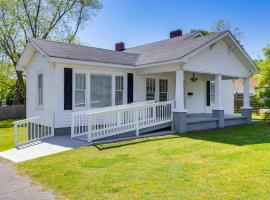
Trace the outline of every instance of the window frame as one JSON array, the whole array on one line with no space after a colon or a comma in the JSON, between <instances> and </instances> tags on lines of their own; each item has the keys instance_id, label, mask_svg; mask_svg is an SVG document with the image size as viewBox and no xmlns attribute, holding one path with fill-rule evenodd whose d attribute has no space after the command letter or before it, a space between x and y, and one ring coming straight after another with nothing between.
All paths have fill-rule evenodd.
<instances>
[{"instance_id":1,"label":"window frame","mask_svg":"<svg viewBox=\"0 0 270 200\"><path fill-rule=\"evenodd\" d=\"M92 96L91 98L91 77L92 75L103 76L107 76L111 78L111 97L110 102L111 100L111 105L108 106L112 106L114 105L113 96L114 96L113 93L114 95L113 86L113 82L114 76L110 75L112 74L102 73L90 73L89 76L89 107L92 108L103 108L101 107L92 107L91 104L95 102L91 100ZM106 105L105 107L107 107Z\"/></svg>"},{"instance_id":2,"label":"window frame","mask_svg":"<svg viewBox=\"0 0 270 200\"><path fill-rule=\"evenodd\" d=\"M38 73L37 71L37 102L36 100L37 104L37 108L39 109L42 109L44 105L44 75L43 71L39 71ZM42 77L41 84L42 87L40 87L40 79L39 81L40 76Z\"/></svg>"},{"instance_id":3,"label":"window frame","mask_svg":"<svg viewBox=\"0 0 270 200\"><path fill-rule=\"evenodd\" d=\"M110 75L112 76L112 84L114 84L115 76L123 76L124 78L124 83L123 100L123 104L127 104L127 72L121 72L101 71L94 68L87 69L77 68L73 68L73 73L72 78L73 76L72 87L72 110L77 111L82 111L86 109L96 109L91 107L90 85L90 76L91 74ZM82 73L86 74L86 106L84 107L76 107L75 104L75 73ZM114 106L115 92L113 89L115 87L112 87L112 106L113 104Z\"/></svg>"},{"instance_id":4,"label":"window frame","mask_svg":"<svg viewBox=\"0 0 270 200\"><path fill-rule=\"evenodd\" d=\"M86 78L87 74L83 72L75 72L74 75L74 93L73 91L74 97L74 107L79 108L85 108L86 106L87 101L86 100L87 82ZM80 103L76 104L76 92L84 92L84 103ZM76 77L77 79L77 75L83 77L84 75L84 84L83 82L79 83L78 81L77 83ZM80 86L80 83L82 87L80 88L76 88L77 84L78 82L78 86ZM81 80L80 80L79 81L83 81Z\"/></svg>"},{"instance_id":5,"label":"window frame","mask_svg":"<svg viewBox=\"0 0 270 200\"><path fill-rule=\"evenodd\" d=\"M159 78L159 101L162 102L168 101L168 79L161 78L160 80ZM164 94L166 95L166 100L161 100L161 95ZM161 82L162 82L166 83L165 87L162 88L161 86ZM161 91L161 89L165 89L167 91Z\"/></svg>"},{"instance_id":6,"label":"window frame","mask_svg":"<svg viewBox=\"0 0 270 200\"><path fill-rule=\"evenodd\" d=\"M114 94L115 92L114 99L114 105L123 105L124 103L124 77L121 75L115 75L115 83ZM122 97L121 104L117 104L117 93L120 93ZM118 85L117 80L121 80ZM116 86L120 86L119 88Z\"/></svg>"},{"instance_id":7,"label":"window frame","mask_svg":"<svg viewBox=\"0 0 270 200\"><path fill-rule=\"evenodd\" d=\"M215 81L210 81L210 92L209 90L210 94L210 106L215 106Z\"/></svg>"},{"instance_id":8,"label":"window frame","mask_svg":"<svg viewBox=\"0 0 270 200\"><path fill-rule=\"evenodd\" d=\"M156 100L156 78L148 77L146 79L146 101ZM149 97L148 93L149 95L149 92L151 97L152 94L153 98L154 99L150 99L147 97ZM150 84L148 87L148 83Z\"/></svg>"}]
</instances>

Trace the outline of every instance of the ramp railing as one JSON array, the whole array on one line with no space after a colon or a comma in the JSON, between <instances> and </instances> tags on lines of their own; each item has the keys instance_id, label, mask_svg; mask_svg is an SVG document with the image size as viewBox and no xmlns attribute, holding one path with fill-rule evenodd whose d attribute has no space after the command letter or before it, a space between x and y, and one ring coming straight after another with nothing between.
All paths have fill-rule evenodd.
<instances>
[{"instance_id":1,"label":"ramp railing","mask_svg":"<svg viewBox=\"0 0 270 200\"><path fill-rule=\"evenodd\" d=\"M95 140L119 134L135 131L137 136L139 135L141 129L142 129L170 122L172 122L173 116L173 112L172 112L174 101L158 102L148 101L150 102L144 102L125 105L108 107L104 108L86 111L76 112L72 114L71 135L72 138L84 135L87 135L87 139L89 142Z\"/></svg>"}]
</instances>

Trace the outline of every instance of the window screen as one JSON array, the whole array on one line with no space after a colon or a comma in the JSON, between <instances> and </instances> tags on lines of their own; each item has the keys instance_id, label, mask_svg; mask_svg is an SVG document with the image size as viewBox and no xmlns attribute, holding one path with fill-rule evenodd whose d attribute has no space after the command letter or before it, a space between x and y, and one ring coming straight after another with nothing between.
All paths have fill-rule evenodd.
<instances>
[{"instance_id":1,"label":"window screen","mask_svg":"<svg viewBox=\"0 0 270 200\"><path fill-rule=\"evenodd\" d=\"M146 100L155 100L155 79L153 78L146 78Z\"/></svg>"},{"instance_id":2,"label":"window screen","mask_svg":"<svg viewBox=\"0 0 270 200\"><path fill-rule=\"evenodd\" d=\"M110 106L112 105L111 101L112 93L112 77L109 75L91 74L90 77L90 103L92 108L94 108Z\"/></svg>"},{"instance_id":3,"label":"window screen","mask_svg":"<svg viewBox=\"0 0 270 200\"><path fill-rule=\"evenodd\" d=\"M164 101L167 101L168 99L168 80L164 79L160 79L159 82L159 100L160 102Z\"/></svg>"},{"instance_id":4,"label":"window screen","mask_svg":"<svg viewBox=\"0 0 270 200\"><path fill-rule=\"evenodd\" d=\"M43 105L43 74L38 74L38 105Z\"/></svg>"},{"instance_id":5,"label":"window screen","mask_svg":"<svg viewBox=\"0 0 270 200\"><path fill-rule=\"evenodd\" d=\"M75 106L78 107L85 106L85 98L86 82L86 75L81 73L76 73L75 76Z\"/></svg>"},{"instance_id":6,"label":"window screen","mask_svg":"<svg viewBox=\"0 0 270 200\"><path fill-rule=\"evenodd\" d=\"M122 105L123 103L123 76L116 76L115 79L115 105Z\"/></svg>"},{"instance_id":7,"label":"window screen","mask_svg":"<svg viewBox=\"0 0 270 200\"><path fill-rule=\"evenodd\" d=\"M210 84L210 104L211 106L215 105L215 82L211 81Z\"/></svg>"}]
</instances>

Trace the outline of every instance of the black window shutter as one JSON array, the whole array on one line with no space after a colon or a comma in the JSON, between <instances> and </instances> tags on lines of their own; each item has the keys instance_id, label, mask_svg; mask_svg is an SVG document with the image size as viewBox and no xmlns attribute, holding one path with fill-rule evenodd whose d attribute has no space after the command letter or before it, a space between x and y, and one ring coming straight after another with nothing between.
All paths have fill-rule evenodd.
<instances>
[{"instance_id":1,"label":"black window shutter","mask_svg":"<svg viewBox=\"0 0 270 200\"><path fill-rule=\"evenodd\" d=\"M72 110L72 68L64 68L64 110Z\"/></svg>"},{"instance_id":2,"label":"black window shutter","mask_svg":"<svg viewBox=\"0 0 270 200\"><path fill-rule=\"evenodd\" d=\"M206 105L209 106L210 106L210 81L206 81Z\"/></svg>"},{"instance_id":3,"label":"black window shutter","mask_svg":"<svg viewBox=\"0 0 270 200\"><path fill-rule=\"evenodd\" d=\"M133 75L132 73L128 73L127 78L127 92L128 96L127 97L127 102L129 103L133 103Z\"/></svg>"}]
</instances>

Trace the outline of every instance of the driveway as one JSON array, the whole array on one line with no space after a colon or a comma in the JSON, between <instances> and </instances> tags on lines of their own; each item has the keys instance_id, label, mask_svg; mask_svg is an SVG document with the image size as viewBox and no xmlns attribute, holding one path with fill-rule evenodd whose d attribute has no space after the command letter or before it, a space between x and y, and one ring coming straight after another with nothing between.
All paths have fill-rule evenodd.
<instances>
[{"instance_id":1,"label":"driveway","mask_svg":"<svg viewBox=\"0 0 270 200\"><path fill-rule=\"evenodd\" d=\"M27 178L17 174L15 170L10 163L1 159L0 160L0 200L50 200L54 199L54 197L53 193L49 192L42 191L40 186L35 186L31 185L31 181Z\"/></svg>"}]
</instances>

